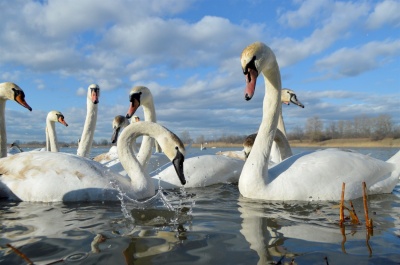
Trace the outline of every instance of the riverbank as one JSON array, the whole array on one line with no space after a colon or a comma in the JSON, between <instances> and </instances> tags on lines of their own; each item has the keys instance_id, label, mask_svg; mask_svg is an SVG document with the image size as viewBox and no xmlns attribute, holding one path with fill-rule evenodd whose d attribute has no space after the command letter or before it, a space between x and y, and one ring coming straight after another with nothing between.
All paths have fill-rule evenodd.
<instances>
[{"instance_id":1,"label":"riverbank","mask_svg":"<svg viewBox=\"0 0 400 265\"><path fill-rule=\"evenodd\" d=\"M359 138L355 139L334 139L318 142L313 142L306 140L301 141L297 140L293 140L289 141L291 147L329 147L348 148L352 147L367 148L400 148L400 139L387 138L378 141L374 141L368 138ZM209 148L215 147L226 148L232 147L233 148L243 148L242 144L236 144L220 142L213 142L202 146ZM192 144L192 147L196 148L200 148L200 144Z\"/></svg>"}]
</instances>

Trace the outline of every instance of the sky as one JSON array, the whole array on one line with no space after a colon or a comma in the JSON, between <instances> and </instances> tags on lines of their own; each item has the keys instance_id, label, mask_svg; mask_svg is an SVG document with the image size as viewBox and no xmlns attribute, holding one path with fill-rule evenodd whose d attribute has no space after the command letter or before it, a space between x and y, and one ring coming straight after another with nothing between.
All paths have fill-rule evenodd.
<instances>
[{"instance_id":1,"label":"sky","mask_svg":"<svg viewBox=\"0 0 400 265\"><path fill-rule=\"evenodd\" d=\"M46 1L0 0L0 82L14 82L24 90L28 104L34 109L30 112L14 102L8 102L6 108L7 142L45 141L45 118L50 110L58 110L64 114L68 127L57 124L58 141L73 142L80 138L85 120L87 87L93 83L99 84L101 90L95 140L111 139L112 121L115 115L125 115L129 106L129 91L133 86L144 85L150 89L154 98L158 122L177 134L188 133L194 140L201 135L210 140L226 135L247 135L255 132L261 123L264 82L259 79L255 95L251 101L244 101L245 80L240 63L240 54L246 46L256 41L265 42L275 53L280 67L283 87L293 89L306 108L283 105L283 114L287 131L304 126L309 118L317 117L326 124L340 120L351 120L362 115L372 117L383 114L391 115L394 125L400 125L400 0L371 1L290 0L109 0L50 0ZM143 111L141 107L135 114L143 118Z\"/></svg>"}]
</instances>

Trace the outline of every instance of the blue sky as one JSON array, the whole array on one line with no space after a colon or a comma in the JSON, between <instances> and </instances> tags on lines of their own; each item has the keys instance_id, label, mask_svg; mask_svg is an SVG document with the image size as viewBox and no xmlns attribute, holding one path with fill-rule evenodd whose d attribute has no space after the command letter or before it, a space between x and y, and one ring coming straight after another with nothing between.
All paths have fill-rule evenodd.
<instances>
[{"instance_id":1,"label":"blue sky","mask_svg":"<svg viewBox=\"0 0 400 265\"><path fill-rule=\"evenodd\" d=\"M360 115L374 116L388 113L395 124L400 125L400 1L331 1L327 0L299 1L226 0L222 1L200 0L113 0L108 1L86 0L14 1L0 0L1 15L0 20L0 82L16 82L25 92L27 101L34 110L30 113L13 102L6 104L7 141L44 141L45 117L50 110L59 110L64 114L69 127L56 126L59 141L76 141L80 137L86 112L86 89L92 83L100 84L101 92L95 140L110 139L112 131L111 124L114 115L125 115L129 105L128 94L134 85L148 85L154 96L158 121L179 135L186 130L193 139L203 134L208 140L223 135L243 135L252 133L258 129L262 114L263 82L258 82L257 94L247 103L243 96L245 84L239 60L242 49L254 41L263 41L275 51L281 70L283 87L292 88L306 107L301 109L292 105L283 107L283 114L288 132L296 126L303 127L309 117L318 116L326 125L336 120L351 120ZM141 108L136 114L143 117Z\"/></svg>"}]
</instances>

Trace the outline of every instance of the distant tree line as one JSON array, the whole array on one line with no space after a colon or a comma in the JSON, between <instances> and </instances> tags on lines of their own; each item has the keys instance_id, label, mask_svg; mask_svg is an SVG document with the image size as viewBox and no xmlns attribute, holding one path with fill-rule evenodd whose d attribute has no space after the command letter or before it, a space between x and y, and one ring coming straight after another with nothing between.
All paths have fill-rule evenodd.
<instances>
[{"instance_id":1,"label":"distant tree line","mask_svg":"<svg viewBox=\"0 0 400 265\"><path fill-rule=\"evenodd\" d=\"M376 117L368 117L364 115L355 117L354 120L345 120L333 121L328 124L324 124L322 120L317 116L308 118L304 127L296 126L288 135L288 139L293 140L308 140L316 142L332 139L355 138L368 138L372 140L381 140L388 137L395 138L395 139L400 138L400 127L393 124L391 116L384 114Z\"/></svg>"},{"instance_id":2,"label":"distant tree line","mask_svg":"<svg viewBox=\"0 0 400 265\"><path fill-rule=\"evenodd\" d=\"M315 142L333 139L364 138L368 138L372 140L381 140L385 138L390 137L395 139L400 138L400 126L396 126L393 124L391 116L384 114L376 117L368 117L364 115L357 116L352 120L345 120L333 121L327 124L326 124L317 116L312 117L307 119L306 123L303 127L299 126L294 127L292 130L287 132L287 136L289 140L307 140ZM179 136L185 144L194 143L200 144L203 143L222 142L226 143L239 144L243 142L247 135L223 135L220 137L213 137L213 139L206 139L203 134L199 136L194 140L190 137L190 133L187 131L183 131Z\"/></svg>"},{"instance_id":3,"label":"distant tree line","mask_svg":"<svg viewBox=\"0 0 400 265\"><path fill-rule=\"evenodd\" d=\"M333 121L327 124L326 124L317 116L308 118L304 127L296 126L291 130L286 133L289 140L297 140L301 141L306 140L315 142L327 140L331 139L366 138L373 140L381 140L385 138L390 137L395 139L400 138L400 126L393 124L391 116L385 114L375 117L368 117L364 115L357 116L352 120L345 120ZM196 139L192 139L189 132L185 130L179 136L183 143L187 144L194 143L198 144L205 143L210 144L214 142L219 142L235 144L241 144L248 135L228 135L224 134L219 137L213 137L213 139L208 139L203 135L198 136ZM111 144L107 139L102 139L93 141L93 146L110 146ZM69 143L65 142L59 142L60 146L65 147L79 145L75 140ZM45 142L31 141L25 144L36 146L45 146Z\"/></svg>"}]
</instances>

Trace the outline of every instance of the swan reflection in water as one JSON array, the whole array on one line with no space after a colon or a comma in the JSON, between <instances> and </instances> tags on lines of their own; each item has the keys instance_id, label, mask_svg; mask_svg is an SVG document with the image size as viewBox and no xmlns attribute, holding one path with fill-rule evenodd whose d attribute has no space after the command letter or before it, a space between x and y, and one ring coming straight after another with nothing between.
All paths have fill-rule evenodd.
<instances>
[{"instance_id":1,"label":"swan reflection in water","mask_svg":"<svg viewBox=\"0 0 400 265\"><path fill-rule=\"evenodd\" d=\"M240 215L242 219L241 233L249 244L250 248L256 252L259 258L258 264L274 264L280 261L284 264L289 264L293 261L299 263L303 259L316 261L320 264L325 264L324 259L329 257L330 261L334 258L343 262L348 262L352 257L348 253L364 256L366 260L374 254L374 248L371 243L373 237L363 223L355 225L348 222L340 228L339 223L339 212L334 203L323 202L319 204L293 202L285 203L267 202L260 204L253 200L240 197L238 202ZM362 199L354 201L355 209L363 212ZM341 249L343 256L334 251L328 253L326 249ZM389 228L381 228L373 232L377 235ZM307 253L309 249L314 249L313 253ZM381 205L376 207L390 207ZM364 222L363 216L359 220ZM317 245L312 248L312 244ZM384 216L380 218L388 218Z\"/></svg>"}]
</instances>

